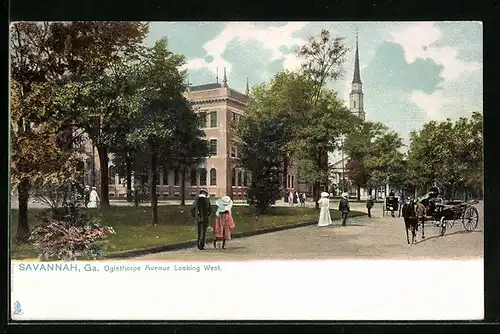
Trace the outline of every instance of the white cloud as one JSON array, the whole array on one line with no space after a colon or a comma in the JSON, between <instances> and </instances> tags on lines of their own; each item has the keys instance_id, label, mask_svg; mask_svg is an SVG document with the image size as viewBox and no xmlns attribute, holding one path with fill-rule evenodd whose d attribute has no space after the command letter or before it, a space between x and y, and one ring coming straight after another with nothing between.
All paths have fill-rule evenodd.
<instances>
[{"instance_id":1,"label":"white cloud","mask_svg":"<svg viewBox=\"0 0 500 334\"><path fill-rule=\"evenodd\" d=\"M290 48L306 43L304 39L293 37L292 34L304 28L309 23L305 22L290 22L283 26L277 26L264 28L252 22L231 22L226 24L225 29L217 36L203 45L207 56L213 57L213 61L209 63L203 58L198 58L188 61L184 68L189 69L193 69L206 68L216 74L216 66L212 65L215 64L221 68L226 67L227 73L231 72L232 65L222 57L222 55L231 41L236 40L242 42L255 41L261 43L263 47L271 51L272 55L270 61L282 59L285 61L285 68L291 69L295 69L299 67L300 63L295 56L288 55L283 54L280 49L283 46Z\"/></svg>"},{"instance_id":2,"label":"white cloud","mask_svg":"<svg viewBox=\"0 0 500 334\"><path fill-rule=\"evenodd\" d=\"M458 54L457 48L447 46L443 47L439 46L437 42L441 39L442 35L441 30L435 26L433 22L418 22L409 25L402 29L391 32L392 41L399 44L403 47L406 59L408 63L412 63L418 58L426 59L427 58L432 59L435 63L443 66L442 76L445 81L452 81L458 79L462 73L467 72L480 70L482 66L480 62L469 62L463 61L457 58Z\"/></svg>"},{"instance_id":3,"label":"white cloud","mask_svg":"<svg viewBox=\"0 0 500 334\"><path fill-rule=\"evenodd\" d=\"M411 100L424 111L424 121L437 120L444 120L448 116L440 112L440 109L447 104L452 101L444 96L443 95L443 90L438 90L430 94L426 94L420 91L413 91L410 96Z\"/></svg>"},{"instance_id":4,"label":"white cloud","mask_svg":"<svg viewBox=\"0 0 500 334\"><path fill-rule=\"evenodd\" d=\"M391 32L392 41L399 44L403 47L406 59L409 64L419 58L424 59L432 59L435 63L444 66L441 74L443 81L441 89L430 94L426 94L420 91L414 91L411 95L411 100L419 106L424 112L424 118L427 120L443 120L448 117L452 118L461 115L447 113L444 108L454 102L459 103L462 96L463 92L449 90L450 84L459 80L465 74L477 72L482 72L482 62L469 62L458 59L458 49L455 47L438 45L442 35L441 30L435 26L433 22L418 22L406 25L399 29Z\"/></svg>"}]
</instances>

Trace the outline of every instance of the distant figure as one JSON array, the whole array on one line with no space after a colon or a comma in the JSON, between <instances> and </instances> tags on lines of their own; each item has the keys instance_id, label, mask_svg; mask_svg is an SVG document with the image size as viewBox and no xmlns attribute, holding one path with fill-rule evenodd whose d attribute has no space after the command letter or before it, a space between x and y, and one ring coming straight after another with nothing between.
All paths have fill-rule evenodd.
<instances>
[{"instance_id":1,"label":"distant figure","mask_svg":"<svg viewBox=\"0 0 500 334\"><path fill-rule=\"evenodd\" d=\"M300 196L300 202L302 207L305 207L306 197L305 193L302 193Z\"/></svg>"},{"instance_id":2,"label":"distant figure","mask_svg":"<svg viewBox=\"0 0 500 334\"><path fill-rule=\"evenodd\" d=\"M90 187L87 185L86 184L84 191L84 204L86 208L90 200Z\"/></svg>"},{"instance_id":3,"label":"distant figure","mask_svg":"<svg viewBox=\"0 0 500 334\"><path fill-rule=\"evenodd\" d=\"M293 194L291 191L288 196L289 205L293 205Z\"/></svg>"},{"instance_id":4,"label":"distant figure","mask_svg":"<svg viewBox=\"0 0 500 334\"><path fill-rule=\"evenodd\" d=\"M92 187L92 189L89 196L89 202L87 206L87 208L96 208L98 207L98 203L100 200L96 190L96 187Z\"/></svg>"},{"instance_id":5,"label":"distant figure","mask_svg":"<svg viewBox=\"0 0 500 334\"><path fill-rule=\"evenodd\" d=\"M298 204L299 202L299 196L298 192L294 192L293 195L293 204Z\"/></svg>"},{"instance_id":6,"label":"distant figure","mask_svg":"<svg viewBox=\"0 0 500 334\"><path fill-rule=\"evenodd\" d=\"M374 204L374 200L373 200L371 195L369 195L367 200L366 205L368 213L368 217L371 218L371 209L373 208Z\"/></svg>"},{"instance_id":7,"label":"distant figure","mask_svg":"<svg viewBox=\"0 0 500 334\"><path fill-rule=\"evenodd\" d=\"M349 212L350 212L350 208L348 199L348 195L347 193L343 193L341 196L341 199L339 203L339 210L341 213L341 226L346 226L347 217Z\"/></svg>"},{"instance_id":8,"label":"distant figure","mask_svg":"<svg viewBox=\"0 0 500 334\"><path fill-rule=\"evenodd\" d=\"M222 240L222 246L218 249L225 249L225 245L227 240L231 240L231 235L230 230L234 228L235 224L231 214L231 210L233 202L229 196L224 196L216 201L217 209L216 214L215 227L214 231L215 233L214 248L218 248L217 246Z\"/></svg>"},{"instance_id":9,"label":"distant figure","mask_svg":"<svg viewBox=\"0 0 500 334\"><path fill-rule=\"evenodd\" d=\"M320 205L320 214L318 224L319 227L328 226L332 224L332 222L329 207L329 193L325 192L323 192L322 191L320 200L318 200L318 204Z\"/></svg>"},{"instance_id":10,"label":"distant figure","mask_svg":"<svg viewBox=\"0 0 500 334\"><path fill-rule=\"evenodd\" d=\"M194 219L196 219L198 230L197 228L198 233L197 240L197 246L198 250L205 250L205 239L209 221L209 217L212 212L210 201L208 197L208 192L205 190L200 190L199 194L193 205L191 209L191 214Z\"/></svg>"},{"instance_id":11,"label":"distant figure","mask_svg":"<svg viewBox=\"0 0 500 334\"><path fill-rule=\"evenodd\" d=\"M390 203L391 207L391 213L392 217L395 217L394 212L395 207L397 204L397 199L395 198L395 194L393 190L392 189L389 193L387 200L387 203Z\"/></svg>"}]
</instances>

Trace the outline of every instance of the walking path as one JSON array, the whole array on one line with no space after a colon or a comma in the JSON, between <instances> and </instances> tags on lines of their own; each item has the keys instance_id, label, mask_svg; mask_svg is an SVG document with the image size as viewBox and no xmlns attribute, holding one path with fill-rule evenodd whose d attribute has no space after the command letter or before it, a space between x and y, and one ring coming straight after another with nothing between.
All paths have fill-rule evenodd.
<instances>
[{"instance_id":1,"label":"walking path","mask_svg":"<svg viewBox=\"0 0 500 334\"><path fill-rule=\"evenodd\" d=\"M395 259L403 260L418 259L462 259L483 258L483 206L481 202L477 207L480 217L478 226L474 232L466 232L460 222L456 222L455 226L442 237L439 236L439 228L433 227L431 222L426 223L426 239L421 240L421 231L418 232L418 243L414 245L407 245L403 218L382 217L382 211L380 206L376 206L373 211L373 218L364 217L350 218L346 227L340 227L338 220L333 227L323 227L311 226L228 241L227 249L222 251L214 250L212 245L207 245L207 250L199 251L194 248L147 255L135 259L148 260L209 261L220 261L282 259Z\"/></svg>"}]
</instances>

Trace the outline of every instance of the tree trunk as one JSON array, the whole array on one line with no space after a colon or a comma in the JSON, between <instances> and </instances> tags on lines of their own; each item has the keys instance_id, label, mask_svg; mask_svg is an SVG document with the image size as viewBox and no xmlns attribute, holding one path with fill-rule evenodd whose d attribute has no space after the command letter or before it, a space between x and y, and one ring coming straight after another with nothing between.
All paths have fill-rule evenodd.
<instances>
[{"instance_id":1,"label":"tree trunk","mask_svg":"<svg viewBox=\"0 0 500 334\"><path fill-rule=\"evenodd\" d=\"M18 200L19 204L18 217L18 222L16 236L15 241L19 244L26 243L30 235L30 230L28 222L28 211L29 189L29 178L23 178L20 183L18 187Z\"/></svg>"},{"instance_id":2,"label":"tree trunk","mask_svg":"<svg viewBox=\"0 0 500 334\"><path fill-rule=\"evenodd\" d=\"M156 152L152 154L151 159L151 169L152 173L151 182L151 194L150 192L151 197L152 217L152 224L157 226L158 222L158 210L157 195L156 190L157 176L157 156Z\"/></svg>"},{"instance_id":3,"label":"tree trunk","mask_svg":"<svg viewBox=\"0 0 500 334\"><path fill-rule=\"evenodd\" d=\"M100 206L101 210L105 210L109 208L109 178L108 173L109 175L108 164L108 153L107 146L103 145L97 146L100 165L100 181L101 185L100 190L101 190L100 199Z\"/></svg>"},{"instance_id":4,"label":"tree trunk","mask_svg":"<svg viewBox=\"0 0 500 334\"><path fill-rule=\"evenodd\" d=\"M360 185L357 185L357 200L360 201Z\"/></svg>"},{"instance_id":5,"label":"tree trunk","mask_svg":"<svg viewBox=\"0 0 500 334\"><path fill-rule=\"evenodd\" d=\"M181 206L185 206L185 189L186 173L186 169L187 168L183 167L181 169L181 176L180 183L181 181L180 190L181 202L180 204Z\"/></svg>"},{"instance_id":6,"label":"tree trunk","mask_svg":"<svg viewBox=\"0 0 500 334\"><path fill-rule=\"evenodd\" d=\"M288 196L287 192L287 188L288 184L287 183L288 171L288 167L289 161L288 156L285 155L284 159L283 174L283 182L282 184L284 196L284 200L286 201L286 197Z\"/></svg>"},{"instance_id":7,"label":"tree trunk","mask_svg":"<svg viewBox=\"0 0 500 334\"><path fill-rule=\"evenodd\" d=\"M313 199L315 202L315 208L318 209L319 209L319 202L318 204L319 197L319 193L318 191L320 187L320 183L319 181L315 181L313 185Z\"/></svg>"},{"instance_id":8,"label":"tree trunk","mask_svg":"<svg viewBox=\"0 0 500 334\"><path fill-rule=\"evenodd\" d=\"M126 165L126 169L127 195L127 201L130 202L132 201L132 193L131 189L132 185L132 166L131 161L127 159Z\"/></svg>"}]
</instances>

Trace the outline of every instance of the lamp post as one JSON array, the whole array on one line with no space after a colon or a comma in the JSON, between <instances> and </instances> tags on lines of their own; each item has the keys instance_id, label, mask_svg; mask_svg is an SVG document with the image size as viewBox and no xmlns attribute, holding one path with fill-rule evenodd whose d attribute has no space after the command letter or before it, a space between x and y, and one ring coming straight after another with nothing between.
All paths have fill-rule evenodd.
<instances>
[{"instance_id":1,"label":"lamp post","mask_svg":"<svg viewBox=\"0 0 500 334\"><path fill-rule=\"evenodd\" d=\"M345 135L341 135L340 137L341 141L341 152L342 170L342 187L344 193L346 191L345 178L345 174L344 155L344 147Z\"/></svg>"}]
</instances>

